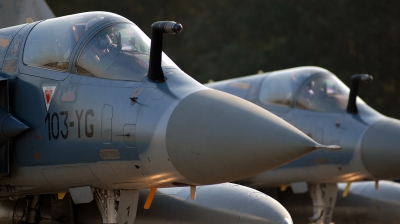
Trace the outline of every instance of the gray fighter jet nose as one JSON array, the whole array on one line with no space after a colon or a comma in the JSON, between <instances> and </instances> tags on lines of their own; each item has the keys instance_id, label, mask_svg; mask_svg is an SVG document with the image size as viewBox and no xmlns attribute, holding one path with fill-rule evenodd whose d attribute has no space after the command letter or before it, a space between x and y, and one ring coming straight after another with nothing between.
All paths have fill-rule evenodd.
<instances>
[{"instance_id":1,"label":"gray fighter jet nose","mask_svg":"<svg viewBox=\"0 0 400 224\"><path fill-rule=\"evenodd\" d=\"M391 118L387 118L374 123L368 128L363 137L361 145L361 157L364 165L368 172L378 179L395 179L400 178L400 149L399 145L400 141L400 121Z\"/></svg>"},{"instance_id":2,"label":"gray fighter jet nose","mask_svg":"<svg viewBox=\"0 0 400 224\"><path fill-rule=\"evenodd\" d=\"M182 176L191 181L198 184L208 184L243 179L287 163L316 149L316 142L283 120L258 106L237 97L215 90L206 89L193 93L182 100L171 114L166 132L166 141L168 154L173 165Z\"/></svg>"}]
</instances>

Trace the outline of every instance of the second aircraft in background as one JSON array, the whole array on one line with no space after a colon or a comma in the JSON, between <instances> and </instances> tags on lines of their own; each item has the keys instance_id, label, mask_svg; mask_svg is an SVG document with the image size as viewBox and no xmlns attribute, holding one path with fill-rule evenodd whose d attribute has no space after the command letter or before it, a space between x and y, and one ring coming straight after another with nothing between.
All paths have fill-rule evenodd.
<instances>
[{"instance_id":1,"label":"second aircraft in background","mask_svg":"<svg viewBox=\"0 0 400 224\"><path fill-rule=\"evenodd\" d=\"M262 107L279 116L322 144L337 144L343 148L339 151L323 150L312 153L276 169L237 182L257 189L290 185L295 193L305 192L309 191L313 202L314 214L311 221L318 223L330 223L333 209L336 199L338 182L349 182L348 187L352 181L394 179L400 178L400 151L398 147L400 140L400 121L387 117L377 112L367 105L357 96L358 83L372 81L372 77L367 75L353 75L351 90L345 85L332 73L319 67L301 67L295 68L217 82L209 83L208 87L224 91L248 100Z\"/></svg>"}]
</instances>

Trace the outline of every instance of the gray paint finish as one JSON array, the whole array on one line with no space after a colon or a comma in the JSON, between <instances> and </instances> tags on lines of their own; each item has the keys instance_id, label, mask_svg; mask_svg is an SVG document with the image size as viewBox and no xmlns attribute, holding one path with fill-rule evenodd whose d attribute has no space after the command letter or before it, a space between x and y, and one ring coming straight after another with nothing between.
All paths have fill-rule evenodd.
<instances>
[{"instance_id":1,"label":"gray paint finish","mask_svg":"<svg viewBox=\"0 0 400 224\"><path fill-rule=\"evenodd\" d=\"M112 142L112 126L113 112L113 108L111 105L107 104L103 106L101 118L101 134L103 142L103 143L108 144Z\"/></svg>"},{"instance_id":2,"label":"gray paint finish","mask_svg":"<svg viewBox=\"0 0 400 224\"><path fill-rule=\"evenodd\" d=\"M362 150L361 155L362 160L367 170L375 177L381 179L394 179L399 177L400 163L399 164L400 152L398 143L400 139L400 121L391 118L387 118L376 122L369 126L364 135L361 145Z\"/></svg>"},{"instance_id":3,"label":"gray paint finish","mask_svg":"<svg viewBox=\"0 0 400 224\"><path fill-rule=\"evenodd\" d=\"M180 102L172 114L167 129L166 139L168 154L176 169L188 179L198 183L210 183L209 180L222 178L235 179L242 175L249 176L264 169L271 169L312 151L312 147L316 144L300 131L270 113L255 105L249 104L245 101L226 93L213 90L203 90L191 94ZM241 167L234 161L240 157L242 162L246 161L247 166ZM212 150L218 147L218 151Z\"/></svg>"}]
</instances>

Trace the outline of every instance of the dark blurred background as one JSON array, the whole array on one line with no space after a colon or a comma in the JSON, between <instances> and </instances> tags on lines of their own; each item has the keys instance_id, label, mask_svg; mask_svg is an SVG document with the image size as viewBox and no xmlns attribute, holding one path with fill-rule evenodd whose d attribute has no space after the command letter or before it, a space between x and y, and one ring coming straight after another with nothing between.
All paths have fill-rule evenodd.
<instances>
[{"instance_id":1,"label":"dark blurred background","mask_svg":"<svg viewBox=\"0 0 400 224\"><path fill-rule=\"evenodd\" d=\"M206 0L198 1L176 0L127 0L123 1L97 0L45 0L56 16L60 16L88 11L107 11L119 14L133 21L150 37L150 25L157 20L173 20L183 24L184 31L177 35L164 35L164 52L184 71L203 84L211 78L215 81L254 74L261 70L265 72L306 65L320 66L329 70L338 76L345 84L349 85L351 74L366 73L374 76L374 82L360 86L360 97L380 113L400 119L400 100L397 96L400 78L400 1L390 0L367 1L355 0L322 1L318 0L253 0L249 1L235 0Z\"/></svg>"}]
</instances>

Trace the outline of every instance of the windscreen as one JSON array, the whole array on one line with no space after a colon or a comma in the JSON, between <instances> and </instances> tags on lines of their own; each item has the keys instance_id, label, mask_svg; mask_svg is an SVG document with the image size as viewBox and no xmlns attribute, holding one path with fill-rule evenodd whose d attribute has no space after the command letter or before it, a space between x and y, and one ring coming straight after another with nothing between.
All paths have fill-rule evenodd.
<instances>
[{"instance_id":1,"label":"windscreen","mask_svg":"<svg viewBox=\"0 0 400 224\"><path fill-rule=\"evenodd\" d=\"M348 101L349 91L348 87L341 82L336 76L330 75L325 75L321 76L315 76L315 78L307 81L301 88L299 92L296 103L296 107L303 109L315 111L336 113L337 112L344 112L346 109Z\"/></svg>"}]
</instances>

